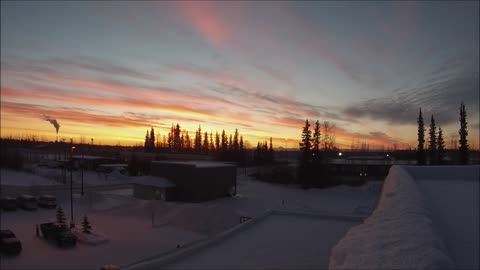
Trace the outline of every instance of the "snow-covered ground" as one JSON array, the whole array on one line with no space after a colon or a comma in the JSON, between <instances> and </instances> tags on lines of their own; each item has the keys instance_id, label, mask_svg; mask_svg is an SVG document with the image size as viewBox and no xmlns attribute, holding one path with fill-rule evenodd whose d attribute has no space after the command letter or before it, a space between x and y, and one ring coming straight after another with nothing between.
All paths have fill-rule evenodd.
<instances>
[{"instance_id":1,"label":"snow-covered ground","mask_svg":"<svg viewBox=\"0 0 480 270\"><path fill-rule=\"evenodd\" d=\"M49 244L35 236L35 224L45 222L55 217L55 211L40 209L34 212L19 210L15 212L2 212L1 228L12 228L23 244L23 251L18 257L1 257L0 269L97 269L105 264L125 265L177 249L177 245L184 246L195 241L207 239L239 224L240 216L258 217L270 209L309 212L326 212L342 214L368 215L376 203L381 182L372 182L360 187L343 186L321 190L317 189L304 190L297 187L260 182L246 176L242 173L237 176L237 196L233 198L225 198L198 204L156 201L152 202L131 198L132 191L124 188L118 191L88 192L82 197L78 194L74 194L74 207L75 221L78 225L85 213L88 217L94 230L108 237L109 242L95 246L79 243L75 248L63 250ZM68 221L70 218L69 190L58 190L55 194L61 203ZM90 184L105 182L98 174L86 172L83 180ZM123 175L119 181L127 184L131 179ZM20 174L16 174L12 181L17 182ZM330 234L326 228L325 235ZM152 225L152 211L154 224ZM337 228L330 228L336 232Z\"/></svg>"},{"instance_id":2,"label":"snow-covered ground","mask_svg":"<svg viewBox=\"0 0 480 270\"><path fill-rule=\"evenodd\" d=\"M17 171L8 169L1 168L0 171L1 180L0 181L1 185L24 186L48 185L57 185L58 183L53 180L34 174L21 171Z\"/></svg>"},{"instance_id":3,"label":"snow-covered ground","mask_svg":"<svg viewBox=\"0 0 480 270\"><path fill-rule=\"evenodd\" d=\"M390 170L384 185L379 203L372 215L361 224L350 229L343 239L339 241L333 250L330 259L329 268L336 269L478 269L479 243L479 183L478 174L480 166L446 167L433 167L394 166Z\"/></svg>"}]
</instances>

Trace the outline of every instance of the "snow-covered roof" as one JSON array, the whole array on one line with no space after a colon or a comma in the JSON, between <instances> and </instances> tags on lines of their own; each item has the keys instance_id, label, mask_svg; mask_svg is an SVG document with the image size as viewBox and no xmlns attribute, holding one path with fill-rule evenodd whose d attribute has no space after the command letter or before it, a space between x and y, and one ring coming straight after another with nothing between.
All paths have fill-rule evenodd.
<instances>
[{"instance_id":1,"label":"snow-covered roof","mask_svg":"<svg viewBox=\"0 0 480 270\"><path fill-rule=\"evenodd\" d=\"M137 177L133 177L132 182L132 183L136 184L152 186L161 188L174 187L175 187L175 184L169 180L165 178L156 176L139 176Z\"/></svg>"},{"instance_id":2,"label":"snow-covered roof","mask_svg":"<svg viewBox=\"0 0 480 270\"><path fill-rule=\"evenodd\" d=\"M300 269L304 268L321 269L327 269L330 250L334 245L350 227L361 222L361 217L343 217L313 214L291 213L283 213L279 211L273 211L261 217L256 218L237 226L233 229L218 235L208 240L163 257L148 260L124 268L129 270L138 269L280 269Z\"/></svg>"},{"instance_id":3,"label":"snow-covered roof","mask_svg":"<svg viewBox=\"0 0 480 270\"><path fill-rule=\"evenodd\" d=\"M156 163L167 164L173 164L190 165L194 166L198 168L215 167L234 167L235 165L229 163L210 161L202 161L196 160L198 161L152 161Z\"/></svg>"}]
</instances>

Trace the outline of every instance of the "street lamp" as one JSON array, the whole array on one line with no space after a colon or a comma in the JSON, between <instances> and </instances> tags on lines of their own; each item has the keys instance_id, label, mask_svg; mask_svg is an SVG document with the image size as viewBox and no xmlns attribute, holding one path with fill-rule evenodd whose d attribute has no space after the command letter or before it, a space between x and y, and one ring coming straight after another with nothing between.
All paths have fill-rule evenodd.
<instances>
[{"instance_id":1,"label":"street lamp","mask_svg":"<svg viewBox=\"0 0 480 270\"><path fill-rule=\"evenodd\" d=\"M340 152L339 151L338 156L342 156L342 153Z\"/></svg>"}]
</instances>

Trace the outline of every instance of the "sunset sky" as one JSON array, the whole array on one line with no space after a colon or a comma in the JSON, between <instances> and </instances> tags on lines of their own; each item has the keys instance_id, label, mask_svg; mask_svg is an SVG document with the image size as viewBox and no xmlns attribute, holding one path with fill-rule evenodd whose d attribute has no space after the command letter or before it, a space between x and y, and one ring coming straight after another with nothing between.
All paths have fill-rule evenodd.
<instances>
[{"instance_id":1,"label":"sunset sky","mask_svg":"<svg viewBox=\"0 0 480 270\"><path fill-rule=\"evenodd\" d=\"M132 145L143 142L146 129L152 127L165 136L173 122L178 123L191 134L200 124L203 131L225 130L232 133L236 127L252 145L273 136L275 147L297 147L304 119L328 121L336 125L335 133L339 148L349 148L352 143L367 142L371 147L416 146L416 122L419 106L423 109L426 125L433 113L438 126L442 127L448 148L452 135L458 136L458 113L461 100L466 103L470 146L479 147L479 1L448 2L442 1L409 2L399 1L316 2L230 1L219 2L59 1L45 2L1 1L1 136L37 135L49 140L55 140L55 128L43 118L46 114L60 123L59 138L94 138L96 143Z\"/></svg>"}]
</instances>

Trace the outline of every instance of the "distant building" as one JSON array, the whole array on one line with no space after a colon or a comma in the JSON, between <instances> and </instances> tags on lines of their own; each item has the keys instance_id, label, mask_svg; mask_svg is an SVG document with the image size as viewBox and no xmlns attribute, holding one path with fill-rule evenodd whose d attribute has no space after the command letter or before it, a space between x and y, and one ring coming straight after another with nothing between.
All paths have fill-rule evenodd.
<instances>
[{"instance_id":1,"label":"distant building","mask_svg":"<svg viewBox=\"0 0 480 270\"><path fill-rule=\"evenodd\" d=\"M158 188L160 192L165 191L169 200L174 200L194 202L198 202L210 200L222 197L231 196L236 194L236 181L237 169L235 165L226 163L207 161L152 161L151 168L152 179L156 179L163 182L167 180L175 186L161 186L150 185L151 190ZM147 184L137 183L137 194L145 194L147 191L141 191ZM153 184L155 180L147 180ZM143 184L143 188L138 186Z\"/></svg>"}]
</instances>

